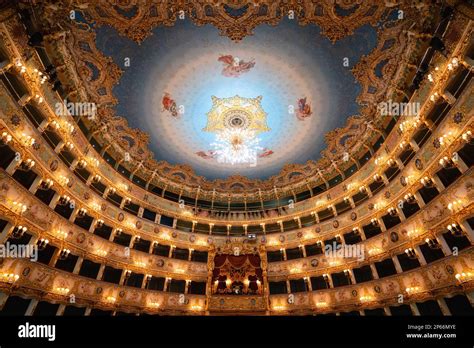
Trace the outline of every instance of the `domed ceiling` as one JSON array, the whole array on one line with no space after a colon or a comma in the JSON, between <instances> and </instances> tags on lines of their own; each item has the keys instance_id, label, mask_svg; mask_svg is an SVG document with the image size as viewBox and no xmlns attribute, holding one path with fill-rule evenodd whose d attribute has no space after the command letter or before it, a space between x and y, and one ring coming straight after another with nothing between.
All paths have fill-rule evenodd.
<instances>
[{"instance_id":1,"label":"domed ceiling","mask_svg":"<svg viewBox=\"0 0 474 348\"><path fill-rule=\"evenodd\" d=\"M350 70L359 60L374 49L377 43L376 29L369 25L362 26L352 34L333 43L320 33L320 28L315 25L300 26L295 20L284 19L276 27L264 24L254 29L254 34L236 42L220 34L218 29L210 25L198 26L187 20L177 20L173 27L158 27L140 44L118 34L114 28L103 26L96 29L96 47L112 60L124 71L113 91L118 103L115 107L116 114L125 118L130 126L149 134L149 147L158 161L166 161L172 164L189 164L197 175L210 179L223 178L237 174L252 178L265 179L280 172L285 164L294 163L303 164L310 160L318 160L325 145L325 133L346 124L347 118L358 113L357 97L362 90ZM233 163L225 158L222 149L227 140L231 149L244 141L250 143L252 159L243 163ZM223 128L238 132L223 140Z\"/></svg>"}]
</instances>

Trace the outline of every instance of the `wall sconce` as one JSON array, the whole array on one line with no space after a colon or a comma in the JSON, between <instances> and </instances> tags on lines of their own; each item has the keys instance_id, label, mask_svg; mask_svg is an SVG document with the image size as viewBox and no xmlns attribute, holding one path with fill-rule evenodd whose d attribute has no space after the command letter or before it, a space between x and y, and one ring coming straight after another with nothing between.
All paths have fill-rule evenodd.
<instances>
[{"instance_id":1,"label":"wall sconce","mask_svg":"<svg viewBox=\"0 0 474 348\"><path fill-rule=\"evenodd\" d=\"M23 133L21 139L25 146L32 146L37 141L34 138L29 135L27 135Z\"/></svg>"},{"instance_id":2,"label":"wall sconce","mask_svg":"<svg viewBox=\"0 0 474 348\"><path fill-rule=\"evenodd\" d=\"M15 201L13 202L12 203L12 210L16 212L21 214L25 212L28 208L25 204Z\"/></svg>"},{"instance_id":3,"label":"wall sconce","mask_svg":"<svg viewBox=\"0 0 474 348\"><path fill-rule=\"evenodd\" d=\"M434 239L426 238L425 241L429 247L429 248L434 249L439 249L441 246L438 241L437 239L433 238Z\"/></svg>"},{"instance_id":4,"label":"wall sconce","mask_svg":"<svg viewBox=\"0 0 474 348\"><path fill-rule=\"evenodd\" d=\"M387 164L391 167L397 166L396 165L396 161L393 159L389 159L387 162Z\"/></svg>"},{"instance_id":5,"label":"wall sconce","mask_svg":"<svg viewBox=\"0 0 474 348\"><path fill-rule=\"evenodd\" d=\"M72 143L68 141L68 142L65 143L64 147L71 151L74 147L74 143L73 145Z\"/></svg>"},{"instance_id":6,"label":"wall sconce","mask_svg":"<svg viewBox=\"0 0 474 348\"><path fill-rule=\"evenodd\" d=\"M464 142L469 143L473 142L472 141L472 133L470 130L462 134L462 138Z\"/></svg>"},{"instance_id":7,"label":"wall sconce","mask_svg":"<svg viewBox=\"0 0 474 348\"><path fill-rule=\"evenodd\" d=\"M405 202L409 204L412 204L416 202L416 199L414 195L410 193L407 193L404 197Z\"/></svg>"},{"instance_id":8,"label":"wall sconce","mask_svg":"<svg viewBox=\"0 0 474 348\"><path fill-rule=\"evenodd\" d=\"M3 132L0 141L0 146L2 146L6 145L12 141L12 136L6 132Z\"/></svg>"},{"instance_id":9,"label":"wall sconce","mask_svg":"<svg viewBox=\"0 0 474 348\"><path fill-rule=\"evenodd\" d=\"M23 171L28 171L34 167L35 163L35 161L31 159L28 159L24 161L23 160L20 166L20 169L25 170Z\"/></svg>"},{"instance_id":10,"label":"wall sconce","mask_svg":"<svg viewBox=\"0 0 474 348\"><path fill-rule=\"evenodd\" d=\"M454 166L454 162L449 157L445 156L439 160L439 164L444 168L452 168Z\"/></svg>"},{"instance_id":11,"label":"wall sconce","mask_svg":"<svg viewBox=\"0 0 474 348\"><path fill-rule=\"evenodd\" d=\"M367 188L363 185L364 186L359 187L359 192L362 193L366 193L367 192Z\"/></svg>"},{"instance_id":12,"label":"wall sconce","mask_svg":"<svg viewBox=\"0 0 474 348\"><path fill-rule=\"evenodd\" d=\"M347 204L351 203L350 202L350 201L349 197L345 196L347 197L344 197L344 202Z\"/></svg>"},{"instance_id":13,"label":"wall sconce","mask_svg":"<svg viewBox=\"0 0 474 348\"><path fill-rule=\"evenodd\" d=\"M131 198L127 197L124 199L124 204L127 205L129 205L131 202Z\"/></svg>"},{"instance_id":14,"label":"wall sconce","mask_svg":"<svg viewBox=\"0 0 474 348\"><path fill-rule=\"evenodd\" d=\"M348 269L344 269L344 271L343 271L345 276L348 277L350 277L350 270Z\"/></svg>"},{"instance_id":15,"label":"wall sconce","mask_svg":"<svg viewBox=\"0 0 474 348\"><path fill-rule=\"evenodd\" d=\"M373 218L370 220L372 225L376 227L379 226L379 222L378 219L374 218Z\"/></svg>"},{"instance_id":16,"label":"wall sconce","mask_svg":"<svg viewBox=\"0 0 474 348\"><path fill-rule=\"evenodd\" d=\"M110 187L107 192L108 195L111 196L109 195L114 195L116 193L116 189L112 187Z\"/></svg>"},{"instance_id":17,"label":"wall sconce","mask_svg":"<svg viewBox=\"0 0 474 348\"><path fill-rule=\"evenodd\" d=\"M49 190L53 185L53 181L50 179L42 179L39 188L43 190Z\"/></svg>"},{"instance_id":18,"label":"wall sconce","mask_svg":"<svg viewBox=\"0 0 474 348\"><path fill-rule=\"evenodd\" d=\"M0 280L3 282L12 283L16 282L19 278L19 275L12 273L0 273Z\"/></svg>"},{"instance_id":19,"label":"wall sconce","mask_svg":"<svg viewBox=\"0 0 474 348\"><path fill-rule=\"evenodd\" d=\"M398 214L398 213L396 209L392 207L391 207L386 211L388 212L390 216L397 216Z\"/></svg>"},{"instance_id":20,"label":"wall sconce","mask_svg":"<svg viewBox=\"0 0 474 348\"><path fill-rule=\"evenodd\" d=\"M87 167L87 162L83 159L78 162L78 167L81 169L83 169Z\"/></svg>"},{"instance_id":21,"label":"wall sconce","mask_svg":"<svg viewBox=\"0 0 474 348\"><path fill-rule=\"evenodd\" d=\"M116 302L116 298L112 296L108 296L106 299L106 301L110 303L114 303Z\"/></svg>"},{"instance_id":22,"label":"wall sconce","mask_svg":"<svg viewBox=\"0 0 474 348\"><path fill-rule=\"evenodd\" d=\"M370 302L372 300L372 296L368 295L364 296L361 296L360 299L361 302Z\"/></svg>"},{"instance_id":23,"label":"wall sconce","mask_svg":"<svg viewBox=\"0 0 474 348\"><path fill-rule=\"evenodd\" d=\"M101 176L97 174L93 177L92 181L97 184L98 183L101 181Z\"/></svg>"},{"instance_id":24,"label":"wall sconce","mask_svg":"<svg viewBox=\"0 0 474 348\"><path fill-rule=\"evenodd\" d=\"M161 304L160 302L151 302L147 305L150 307L154 308L158 308L162 305Z\"/></svg>"},{"instance_id":25,"label":"wall sconce","mask_svg":"<svg viewBox=\"0 0 474 348\"><path fill-rule=\"evenodd\" d=\"M430 96L430 100L433 102L435 102L438 97L439 97L439 94L440 93L436 92Z\"/></svg>"},{"instance_id":26,"label":"wall sconce","mask_svg":"<svg viewBox=\"0 0 474 348\"><path fill-rule=\"evenodd\" d=\"M320 302L316 302L315 306L318 308L324 308L328 306L327 302L321 301Z\"/></svg>"},{"instance_id":27,"label":"wall sconce","mask_svg":"<svg viewBox=\"0 0 474 348\"><path fill-rule=\"evenodd\" d=\"M96 228L100 228L103 227L104 223L105 222L101 219L98 219L96 222Z\"/></svg>"},{"instance_id":28,"label":"wall sconce","mask_svg":"<svg viewBox=\"0 0 474 348\"><path fill-rule=\"evenodd\" d=\"M316 243L317 246L320 247L322 246L322 243L319 239Z\"/></svg>"},{"instance_id":29,"label":"wall sconce","mask_svg":"<svg viewBox=\"0 0 474 348\"><path fill-rule=\"evenodd\" d=\"M120 235L122 233L122 229L121 228L117 228L115 233L116 235Z\"/></svg>"},{"instance_id":30,"label":"wall sconce","mask_svg":"<svg viewBox=\"0 0 474 348\"><path fill-rule=\"evenodd\" d=\"M96 254L102 257L105 257L107 255L107 251L102 249L98 249L97 251L96 249Z\"/></svg>"},{"instance_id":31,"label":"wall sconce","mask_svg":"<svg viewBox=\"0 0 474 348\"><path fill-rule=\"evenodd\" d=\"M336 234L338 235L335 235L336 242L340 243L341 242L341 238L340 234Z\"/></svg>"},{"instance_id":32,"label":"wall sconce","mask_svg":"<svg viewBox=\"0 0 474 348\"><path fill-rule=\"evenodd\" d=\"M407 248L409 249L405 249L405 254L411 259L416 259L417 257L416 252L412 249L414 248Z\"/></svg>"},{"instance_id":33,"label":"wall sconce","mask_svg":"<svg viewBox=\"0 0 474 348\"><path fill-rule=\"evenodd\" d=\"M57 287L56 290L56 292L62 295L66 295L68 294L70 290L69 288L61 287Z\"/></svg>"},{"instance_id":34,"label":"wall sconce","mask_svg":"<svg viewBox=\"0 0 474 348\"><path fill-rule=\"evenodd\" d=\"M12 232L12 237L16 239L18 239L22 237L26 232L28 230L27 227L23 226L19 225L21 226L16 226L14 230Z\"/></svg>"},{"instance_id":35,"label":"wall sconce","mask_svg":"<svg viewBox=\"0 0 474 348\"><path fill-rule=\"evenodd\" d=\"M49 240L48 239L40 238L42 239L38 240L37 245L39 250L44 250L49 243Z\"/></svg>"},{"instance_id":36,"label":"wall sconce","mask_svg":"<svg viewBox=\"0 0 474 348\"><path fill-rule=\"evenodd\" d=\"M69 256L70 252L70 250L68 249L65 249L61 250L61 251L59 255L59 259L64 260Z\"/></svg>"},{"instance_id":37,"label":"wall sconce","mask_svg":"<svg viewBox=\"0 0 474 348\"><path fill-rule=\"evenodd\" d=\"M382 179L381 175L377 174L376 173L373 177L374 181L376 182L380 182Z\"/></svg>"},{"instance_id":38,"label":"wall sconce","mask_svg":"<svg viewBox=\"0 0 474 348\"><path fill-rule=\"evenodd\" d=\"M416 286L414 287L408 287L404 290L410 295L416 293L420 291L420 287Z\"/></svg>"},{"instance_id":39,"label":"wall sconce","mask_svg":"<svg viewBox=\"0 0 474 348\"><path fill-rule=\"evenodd\" d=\"M124 274L125 281L129 278L132 272L130 271L132 270L126 270L125 269Z\"/></svg>"},{"instance_id":40,"label":"wall sconce","mask_svg":"<svg viewBox=\"0 0 474 348\"><path fill-rule=\"evenodd\" d=\"M41 104L44 100L44 98L38 94L36 94L35 97L36 101L37 99L38 104Z\"/></svg>"},{"instance_id":41,"label":"wall sconce","mask_svg":"<svg viewBox=\"0 0 474 348\"><path fill-rule=\"evenodd\" d=\"M354 227L352 230L354 235L360 235L360 231L358 227Z\"/></svg>"},{"instance_id":42,"label":"wall sconce","mask_svg":"<svg viewBox=\"0 0 474 348\"><path fill-rule=\"evenodd\" d=\"M463 232L459 225L455 223L453 223L449 225L448 224L447 229L450 231L453 236L457 236L458 237L463 235Z\"/></svg>"},{"instance_id":43,"label":"wall sconce","mask_svg":"<svg viewBox=\"0 0 474 348\"><path fill-rule=\"evenodd\" d=\"M424 177L420 180L420 181L423 186L428 188L433 186L433 181L430 177L426 176Z\"/></svg>"},{"instance_id":44,"label":"wall sconce","mask_svg":"<svg viewBox=\"0 0 474 348\"><path fill-rule=\"evenodd\" d=\"M448 209L451 211L456 211L462 209L463 207L462 201L459 199L454 201L453 201L448 204Z\"/></svg>"},{"instance_id":45,"label":"wall sconce","mask_svg":"<svg viewBox=\"0 0 474 348\"><path fill-rule=\"evenodd\" d=\"M86 210L88 209L82 208L80 210L79 208L78 215L79 217L83 217L86 216L88 211Z\"/></svg>"},{"instance_id":46,"label":"wall sconce","mask_svg":"<svg viewBox=\"0 0 474 348\"><path fill-rule=\"evenodd\" d=\"M71 199L70 198L69 196L65 195L63 195L63 197L62 195L58 201L59 204L61 205L65 205L69 203Z\"/></svg>"},{"instance_id":47,"label":"wall sconce","mask_svg":"<svg viewBox=\"0 0 474 348\"><path fill-rule=\"evenodd\" d=\"M460 282L464 282L469 281L473 279L473 273L469 272L463 272L455 275L455 278Z\"/></svg>"}]
</instances>

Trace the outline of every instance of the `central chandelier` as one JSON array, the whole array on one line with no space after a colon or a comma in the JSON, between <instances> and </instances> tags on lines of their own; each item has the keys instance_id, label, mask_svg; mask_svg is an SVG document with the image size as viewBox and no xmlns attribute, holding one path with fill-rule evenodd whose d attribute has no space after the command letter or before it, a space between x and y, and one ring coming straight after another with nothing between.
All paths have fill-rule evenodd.
<instances>
[{"instance_id":1,"label":"central chandelier","mask_svg":"<svg viewBox=\"0 0 474 348\"><path fill-rule=\"evenodd\" d=\"M215 142L211 144L215 157L219 163L222 163L234 165L239 164L250 164L252 167L256 165L258 154L262 149L259 145L260 138L256 137L255 132L250 130L239 128L227 128L217 133Z\"/></svg>"}]
</instances>

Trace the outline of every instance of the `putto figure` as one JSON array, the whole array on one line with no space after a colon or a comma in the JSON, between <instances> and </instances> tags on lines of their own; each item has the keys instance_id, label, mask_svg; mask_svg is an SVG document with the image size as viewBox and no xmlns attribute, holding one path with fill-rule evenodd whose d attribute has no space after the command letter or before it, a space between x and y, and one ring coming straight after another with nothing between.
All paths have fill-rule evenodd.
<instances>
[{"instance_id":1,"label":"putto figure","mask_svg":"<svg viewBox=\"0 0 474 348\"><path fill-rule=\"evenodd\" d=\"M177 117L178 115L178 113L176 103L174 99L172 99L170 94L166 92L165 92L162 99L162 103L163 107L162 111L166 111L170 112L173 117Z\"/></svg>"},{"instance_id":2,"label":"putto figure","mask_svg":"<svg viewBox=\"0 0 474 348\"><path fill-rule=\"evenodd\" d=\"M256 65L253 59L247 62L231 55L222 55L217 59L225 65L221 73L227 77L238 77L242 74L247 72Z\"/></svg>"},{"instance_id":3,"label":"putto figure","mask_svg":"<svg viewBox=\"0 0 474 348\"><path fill-rule=\"evenodd\" d=\"M309 103L307 103L307 99L305 96L304 98L300 98L298 101L298 108L296 114L296 115L299 120L303 120L311 116L312 114L311 107Z\"/></svg>"}]
</instances>

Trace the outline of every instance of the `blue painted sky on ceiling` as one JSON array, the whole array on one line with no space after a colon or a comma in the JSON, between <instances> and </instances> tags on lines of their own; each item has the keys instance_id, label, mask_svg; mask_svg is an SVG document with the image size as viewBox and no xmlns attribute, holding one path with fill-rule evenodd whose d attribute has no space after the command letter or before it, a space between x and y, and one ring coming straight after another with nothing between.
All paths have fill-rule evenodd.
<instances>
[{"instance_id":1,"label":"blue painted sky on ceiling","mask_svg":"<svg viewBox=\"0 0 474 348\"><path fill-rule=\"evenodd\" d=\"M361 27L352 35L333 44L320 34L320 28L314 25L300 26L293 20L285 19L278 26L260 25L254 31L254 35L246 37L240 42L234 42L224 36L220 36L218 29L210 25L199 27L186 20L177 20L175 26L154 28L152 35L140 45L126 38L119 36L113 28L105 27L97 28L97 47L114 61L124 72L118 85L114 87L114 94L120 103L115 107L117 115L125 117L131 127L141 129L150 135L150 148L155 155L155 160L165 160L172 164L190 164L197 174L209 179L222 178L235 174L264 179L279 172L285 164L300 163L319 159L321 150L325 148L324 133L345 125L347 117L359 113L355 100L361 89L349 70L359 61L360 57L369 53L376 45L376 30L369 26ZM267 115L267 123L271 130L260 134L260 146L274 153L258 159L256 166L222 164L211 158L204 158L196 154L208 154L216 134L202 131L207 122L206 114L212 107L211 97L226 98L236 95L247 98L262 96L261 104ZM225 63L217 59L222 55L231 55L245 62L254 61L255 65L242 72L237 78L223 75ZM305 98L311 107L312 114L302 120L289 112L291 106L296 109L300 98ZM166 92L184 112L174 116L167 108L163 108L163 96ZM349 68L342 65L345 57L349 58ZM130 67L123 66L126 58L130 58Z\"/></svg>"}]
</instances>

